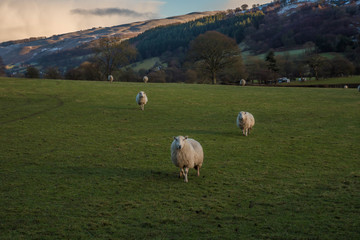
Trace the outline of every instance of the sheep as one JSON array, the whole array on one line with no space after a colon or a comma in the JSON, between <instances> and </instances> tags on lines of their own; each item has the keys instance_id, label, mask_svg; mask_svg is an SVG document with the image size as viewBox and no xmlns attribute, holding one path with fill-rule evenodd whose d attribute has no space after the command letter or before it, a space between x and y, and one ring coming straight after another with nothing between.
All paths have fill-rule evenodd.
<instances>
[{"instance_id":1,"label":"sheep","mask_svg":"<svg viewBox=\"0 0 360 240\"><path fill-rule=\"evenodd\" d=\"M148 82L148 78L149 77L145 76L143 78L144 83L147 83Z\"/></svg>"},{"instance_id":2,"label":"sheep","mask_svg":"<svg viewBox=\"0 0 360 240\"><path fill-rule=\"evenodd\" d=\"M237 125L242 131L243 135L248 136L249 133L250 135L250 130L252 129L255 124L255 120L252 114L248 112L240 111L237 117Z\"/></svg>"},{"instance_id":3,"label":"sheep","mask_svg":"<svg viewBox=\"0 0 360 240\"><path fill-rule=\"evenodd\" d=\"M115 78L111 75L108 76L108 82L109 80L111 84L112 83L114 79Z\"/></svg>"},{"instance_id":4,"label":"sheep","mask_svg":"<svg viewBox=\"0 0 360 240\"><path fill-rule=\"evenodd\" d=\"M242 79L240 81L240 85L243 86L247 85L246 84L246 80Z\"/></svg>"},{"instance_id":5,"label":"sheep","mask_svg":"<svg viewBox=\"0 0 360 240\"><path fill-rule=\"evenodd\" d=\"M201 175L200 174L200 168L202 167L204 155L202 146L199 142L186 136L185 137L181 136L176 136L171 145L171 159L174 165L180 168L179 178L184 174L184 182L188 182L188 173L189 169L194 168L197 170L197 176Z\"/></svg>"},{"instance_id":6,"label":"sheep","mask_svg":"<svg viewBox=\"0 0 360 240\"><path fill-rule=\"evenodd\" d=\"M348 87L348 85L344 85L344 89L347 89Z\"/></svg>"},{"instance_id":7,"label":"sheep","mask_svg":"<svg viewBox=\"0 0 360 240\"><path fill-rule=\"evenodd\" d=\"M141 110L144 110L144 105L147 104L148 100L146 93L142 91L141 91L137 94L136 98L136 101L138 105L140 105Z\"/></svg>"}]
</instances>

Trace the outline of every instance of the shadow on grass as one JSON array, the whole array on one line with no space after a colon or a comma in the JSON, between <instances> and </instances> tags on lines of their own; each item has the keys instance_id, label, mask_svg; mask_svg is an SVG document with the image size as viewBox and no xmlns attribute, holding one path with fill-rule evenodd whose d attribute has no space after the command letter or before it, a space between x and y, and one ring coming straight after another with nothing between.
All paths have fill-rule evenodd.
<instances>
[{"instance_id":1,"label":"shadow on grass","mask_svg":"<svg viewBox=\"0 0 360 240\"><path fill-rule=\"evenodd\" d=\"M196 129L180 129L179 132L181 132L185 135L190 137L197 135L210 135L217 136L228 137L237 138L242 136L242 135L239 129L235 129L232 131L211 130Z\"/></svg>"},{"instance_id":2,"label":"shadow on grass","mask_svg":"<svg viewBox=\"0 0 360 240\"><path fill-rule=\"evenodd\" d=\"M50 174L55 174L58 176L62 175L66 177L71 176L71 177L88 178L119 179L125 179L137 181L167 181L171 180L178 181L178 169L174 167L173 169L169 170L156 169L140 168L107 167L91 167L74 166L70 167L57 168L56 170L51 169ZM195 171L194 171L189 174L196 176Z\"/></svg>"}]
</instances>

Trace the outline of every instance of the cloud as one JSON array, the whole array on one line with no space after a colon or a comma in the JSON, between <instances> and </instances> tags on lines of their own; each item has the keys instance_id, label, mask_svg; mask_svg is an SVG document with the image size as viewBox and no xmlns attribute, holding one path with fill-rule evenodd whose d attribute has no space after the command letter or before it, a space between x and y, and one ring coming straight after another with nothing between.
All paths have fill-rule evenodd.
<instances>
[{"instance_id":1,"label":"cloud","mask_svg":"<svg viewBox=\"0 0 360 240\"><path fill-rule=\"evenodd\" d=\"M72 15L73 14L86 15L105 16L110 16L114 15L130 17L139 17L154 18L158 16L157 14L149 12L141 13L130 9L112 8L104 8L88 9L84 9L78 8L71 10Z\"/></svg>"},{"instance_id":2,"label":"cloud","mask_svg":"<svg viewBox=\"0 0 360 240\"><path fill-rule=\"evenodd\" d=\"M162 1L128 0L52 0L0 0L0 42L20 39L32 37L48 36L87 29L94 27L105 27L119 25L139 21L147 20L153 18L158 18L161 6L166 3Z\"/></svg>"}]
</instances>

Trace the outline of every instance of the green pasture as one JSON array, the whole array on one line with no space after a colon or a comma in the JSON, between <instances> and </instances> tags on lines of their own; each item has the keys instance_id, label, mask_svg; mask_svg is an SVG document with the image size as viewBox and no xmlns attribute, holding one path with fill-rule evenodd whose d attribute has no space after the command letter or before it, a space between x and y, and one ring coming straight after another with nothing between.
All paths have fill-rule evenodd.
<instances>
[{"instance_id":1,"label":"green pasture","mask_svg":"<svg viewBox=\"0 0 360 240\"><path fill-rule=\"evenodd\" d=\"M0 239L197 239L360 239L360 93L353 89L249 87L210 85L122 83L0 78ZM170 145L175 135L186 135L200 141L206 157L198 178L194 169L190 170L188 184L177 177L178 170L170 161ZM236 125L236 116L240 110L249 111L255 116L256 124L249 137L242 136ZM145 91L150 99L142 112L134 101L139 90Z\"/></svg>"}]
</instances>

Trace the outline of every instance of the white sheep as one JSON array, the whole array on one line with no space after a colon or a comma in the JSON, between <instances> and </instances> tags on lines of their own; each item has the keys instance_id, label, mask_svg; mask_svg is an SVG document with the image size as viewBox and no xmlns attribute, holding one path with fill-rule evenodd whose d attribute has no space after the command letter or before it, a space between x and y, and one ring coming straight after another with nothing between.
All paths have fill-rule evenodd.
<instances>
[{"instance_id":1,"label":"white sheep","mask_svg":"<svg viewBox=\"0 0 360 240\"><path fill-rule=\"evenodd\" d=\"M246 84L246 80L242 79L240 81L240 85L243 86L247 85Z\"/></svg>"},{"instance_id":2,"label":"white sheep","mask_svg":"<svg viewBox=\"0 0 360 240\"><path fill-rule=\"evenodd\" d=\"M112 83L114 79L115 78L111 75L108 76L108 82L109 80L111 84Z\"/></svg>"},{"instance_id":3,"label":"white sheep","mask_svg":"<svg viewBox=\"0 0 360 240\"><path fill-rule=\"evenodd\" d=\"M252 129L255 124L255 120L252 114L248 112L241 111L238 115L237 118L237 125L242 131L243 135L248 136L249 133L250 135L250 130Z\"/></svg>"},{"instance_id":4,"label":"white sheep","mask_svg":"<svg viewBox=\"0 0 360 240\"><path fill-rule=\"evenodd\" d=\"M144 110L144 105L147 104L148 100L146 93L142 91L141 91L137 94L136 98L136 102L139 106L140 105L141 110Z\"/></svg>"},{"instance_id":5,"label":"white sheep","mask_svg":"<svg viewBox=\"0 0 360 240\"><path fill-rule=\"evenodd\" d=\"M147 76L144 76L143 79L144 83L147 83L148 81L149 80Z\"/></svg>"},{"instance_id":6,"label":"white sheep","mask_svg":"<svg viewBox=\"0 0 360 240\"><path fill-rule=\"evenodd\" d=\"M348 85L344 85L344 89L347 89L348 87Z\"/></svg>"},{"instance_id":7,"label":"white sheep","mask_svg":"<svg viewBox=\"0 0 360 240\"><path fill-rule=\"evenodd\" d=\"M171 159L174 165L180 168L179 178L184 174L184 181L188 183L188 172L190 168L195 168L197 171L197 176L201 175L200 174L200 168L202 167L204 155L203 150L201 144L197 141L193 139L187 137L180 136L176 136L171 145Z\"/></svg>"}]
</instances>

